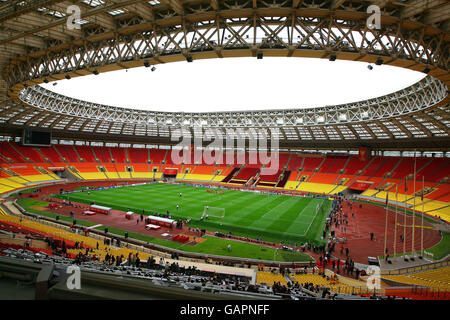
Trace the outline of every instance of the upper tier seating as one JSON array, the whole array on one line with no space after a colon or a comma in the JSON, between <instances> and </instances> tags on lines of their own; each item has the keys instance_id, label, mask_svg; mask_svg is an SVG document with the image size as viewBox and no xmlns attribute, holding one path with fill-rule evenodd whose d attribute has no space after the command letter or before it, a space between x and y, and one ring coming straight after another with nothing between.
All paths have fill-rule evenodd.
<instances>
[{"instance_id":1,"label":"upper tier seating","mask_svg":"<svg viewBox=\"0 0 450 320\"><path fill-rule=\"evenodd\" d=\"M297 168L300 168L304 158L302 157L300 157L296 154L292 154L288 166L288 170L295 171L299 169Z\"/></svg>"},{"instance_id":2,"label":"upper tier seating","mask_svg":"<svg viewBox=\"0 0 450 320\"><path fill-rule=\"evenodd\" d=\"M80 161L78 156L75 152L72 145L54 145L55 149L63 157L65 158L65 162L78 162Z\"/></svg>"},{"instance_id":3,"label":"upper tier seating","mask_svg":"<svg viewBox=\"0 0 450 320\"><path fill-rule=\"evenodd\" d=\"M32 147L27 147L19 145L15 143L11 143L11 146L27 159L29 159L33 162L45 162L45 161L39 153Z\"/></svg>"},{"instance_id":4,"label":"upper tier seating","mask_svg":"<svg viewBox=\"0 0 450 320\"><path fill-rule=\"evenodd\" d=\"M259 168L263 165L260 158L260 154L256 152L252 151L247 153L246 154L246 168ZM269 155L266 155L267 158L269 158Z\"/></svg>"},{"instance_id":5,"label":"upper tier seating","mask_svg":"<svg viewBox=\"0 0 450 320\"><path fill-rule=\"evenodd\" d=\"M148 163L149 158L148 153L149 153L148 149L144 148L128 148L127 151L129 157L130 163Z\"/></svg>"},{"instance_id":6,"label":"upper tier seating","mask_svg":"<svg viewBox=\"0 0 450 320\"><path fill-rule=\"evenodd\" d=\"M95 156L100 162L105 163L110 163L111 161L111 157L109 153L109 149L106 147L91 147L91 149Z\"/></svg>"},{"instance_id":7,"label":"upper tier seating","mask_svg":"<svg viewBox=\"0 0 450 320\"><path fill-rule=\"evenodd\" d=\"M380 166L373 174L375 176L379 177L383 177L387 174L389 173L396 167L400 160L400 158L396 157L384 157L383 161Z\"/></svg>"},{"instance_id":8,"label":"upper tier seating","mask_svg":"<svg viewBox=\"0 0 450 320\"><path fill-rule=\"evenodd\" d=\"M380 166L384 161L384 157L377 156L373 158L372 158L369 166L367 166L362 174L362 175L367 176L373 176Z\"/></svg>"},{"instance_id":9,"label":"upper tier seating","mask_svg":"<svg viewBox=\"0 0 450 320\"><path fill-rule=\"evenodd\" d=\"M418 175L419 180L423 175L425 177L425 181L429 181L438 182L445 178L450 176L450 170L449 159L447 158L436 158L422 170L420 172ZM424 170L427 169L429 170Z\"/></svg>"},{"instance_id":10,"label":"upper tier seating","mask_svg":"<svg viewBox=\"0 0 450 320\"><path fill-rule=\"evenodd\" d=\"M429 163L422 168L417 174L417 179L421 180L423 176L424 177L426 181L430 181L437 182L444 177L445 177L445 170L448 166L448 159L444 158L425 158L429 160ZM448 173L447 171L447 175L448 177Z\"/></svg>"},{"instance_id":11,"label":"upper tier seating","mask_svg":"<svg viewBox=\"0 0 450 320\"><path fill-rule=\"evenodd\" d=\"M279 156L279 166L280 170L284 168L284 167L289 165L288 160L289 162L290 156L290 154L288 153L280 153Z\"/></svg>"},{"instance_id":12,"label":"upper tier seating","mask_svg":"<svg viewBox=\"0 0 450 320\"><path fill-rule=\"evenodd\" d=\"M5 158L9 159L14 162L21 163L26 162L26 160L11 146L9 142L5 141L2 141L0 145L0 150L2 154Z\"/></svg>"},{"instance_id":13,"label":"upper tier seating","mask_svg":"<svg viewBox=\"0 0 450 320\"><path fill-rule=\"evenodd\" d=\"M349 157L345 156L327 156L325 160L320 167L320 168L319 172L324 173L337 173L340 171L339 170L343 169Z\"/></svg>"},{"instance_id":14,"label":"upper tier seating","mask_svg":"<svg viewBox=\"0 0 450 320\"><path fill-rule=\"evenodd\" d=\"M57 152L54 148L54 146L50 146L52 147L42 147L39 149L42 154L52 162L60 163L64 162L61 158Z\"/></svg>"},{"instance_id":15,"label":"upper tier seating","mask_svg":"<svg viewBox=\"0 0 450 320\"><path fill-rule=\"evenodd\" d=\"M85 162L96 162L94 155L91 148L88 146L74 146L75 149L78 154L84 161Z\"/></svg>"},{"instance_id":16,"label":"upper tier seating","mask_svg":"<svg viewBox=\"0 0 450 320\"><path fill-rule=\"evenodd\" d=\"M401 162L400 163L394 171L392 177L393 178L403 179L410 174L414 174L414 158L401 158ZM416 172L420 172L420 168L421 170L430 160L431 159L425 158L416 158Z\"/></svg>"},{"instance_id":17,"label":"upper tier seating","mask_svg":"<svg viewBox=\"0 0 450 320\"><path fill-rule=\"evenodd\" d=\"M308 172L312 172L317 168L318 168L324 159L324 157L305 157L304 159L303 166L303 170L301 171Z\"/></svg>"},{"instance_id":18,"label":"upper tier seating","mask_svg":"<svg viewBox=\"0 0 450 320\"><path fill-rule=\"evenodd\" d=\"M116 163L125 163L126 161L126 157L125 150L124 148L110 147L109 149L111 153L112 157L112 159L114 159ZM129 150L128 148L127 151ZM146 162L148 161L143 161Z\"/></svg>"},{"instance_id":19,"label":"upper tier seating","mask_svg":"<svg viewBox=\"0 0 450 320\"><path fill-rule=\"evenodd\" d=\"M347 174L356 174L361 170L368 164L370 160L366 161L361 161L359 157L354 155L350 156L350 159L345 168L344 173Z\"/></svg>"},{"instance_id":20,"label":"upper tier seating","mask_svg":"<svg viewBox=\"0 0 450 320\"><path fill-rule=\"evenodd\" d=\"M167 150L163 149L150 149L150 158L153 164L161 164L164 159ZM171 158L169 153L169 157L167 158Z\"/></svg>"}]
</instances>

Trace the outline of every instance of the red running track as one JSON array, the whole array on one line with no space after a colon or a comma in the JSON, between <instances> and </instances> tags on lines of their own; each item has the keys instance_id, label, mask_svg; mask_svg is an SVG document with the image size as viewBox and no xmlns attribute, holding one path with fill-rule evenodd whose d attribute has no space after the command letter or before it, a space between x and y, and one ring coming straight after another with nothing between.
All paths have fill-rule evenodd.
<instances>
[{"instance_id":1,"label":"red running track","mask_svg":"<svg viewBox=\"0 0 450 320\"><path fill-rule=\"evenodd\" d=\"M349 205L350 201L343 202L343 211L348 214L348 226L339 225L337 229L333 226L332 230L335 230L337 237L347 239L346 244L337 244L333 255L342 259L346 259L345 250L341 255L341 247L345 248L349 248L349 256L356 262L367 264L367 256L375 257L384 255L385 224L386 210L382 207L377 205L364 203L354 202L351 210ZM402 210L398 210L397 215L397 231L396 254L403 253L403 244L400 240L400 235L405 235L405 246L406 252L410 252L412 248L412 223L413 219L411 215L406 214L406 223L404 223L405 216ZM421 233L423 229L424 250L433 246L441 240L441 236L438 230L426 228L416 227L414 233L414 247L416 252L421 250ZM388 254L393 255L394 251L394 232L395 210L388 210L388 225L387 240ZM414 225L421 226L421 218L416 217ZM424 227L433 227L429 222L424 221ZM370 232L374 232L374 240L370 239ZM406 233L404 233L404 225L406 225Z\"/></svg>"}]
</instances>

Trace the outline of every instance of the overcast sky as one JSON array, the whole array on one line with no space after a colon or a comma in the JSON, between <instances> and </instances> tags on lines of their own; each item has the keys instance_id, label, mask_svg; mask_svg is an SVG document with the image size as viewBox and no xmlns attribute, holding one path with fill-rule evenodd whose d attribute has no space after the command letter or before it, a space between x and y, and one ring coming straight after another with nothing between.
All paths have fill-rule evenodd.
<instances>
[{"instance_id":1,"label":"overcast sky","mask_svg":"<svg viewBox=\"0 0 450 320\"><path fill-rule=\"evenodd\" d=\"M367 69L368 63L336 60L332 62L324 59L294 58L275 58L265 57L261 60L254 58L238 58L195 60L191 63L181 62L156 65L156 70L152 73L150 69L143 67L99 74L58 81L56 86L51 82L42 86L59 93L82 100L121 107L160 111L173 111L196 112L300 108L314 107L352 102L380 96L406 87L423 78L425 74L395 67L373 65L373 70Z\"/></svg>"}]
</instances>

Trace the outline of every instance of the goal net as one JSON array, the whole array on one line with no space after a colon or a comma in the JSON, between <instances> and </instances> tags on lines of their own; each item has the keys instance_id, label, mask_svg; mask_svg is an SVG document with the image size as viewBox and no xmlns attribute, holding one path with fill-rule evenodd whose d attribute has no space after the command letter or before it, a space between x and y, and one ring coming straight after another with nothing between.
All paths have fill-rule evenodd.
<instances>
[{"instance_id":1,"label":"goal net","mask_svg":"<svg viewBox=\"0 0 450 320\"><path fill-rule=\"evenodd\" d=\"M213 207L209 206L205 206L204 209L203 213L201 218L203 219L212 217L221 219L224 218L225 214L225 208Z\"/></svg>"}]
</instances>

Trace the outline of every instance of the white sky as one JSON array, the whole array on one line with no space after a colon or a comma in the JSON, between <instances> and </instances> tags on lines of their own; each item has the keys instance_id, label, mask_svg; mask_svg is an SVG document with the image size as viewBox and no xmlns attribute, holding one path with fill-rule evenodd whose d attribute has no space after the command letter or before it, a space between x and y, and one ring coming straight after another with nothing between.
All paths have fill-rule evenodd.
<instances>
[{"instance_id":1,"label":"white sky","mask_svg":"<svg viewBox=\"0 0 450 320\"><path fill-rule=\"evenodd\" d=\"M152 72L144 67L92 75L58 81L55 87L52 82L42 85L46 88L68 96L97 103L121 107L160 111L202 112L298 108L315 107L353 102L387 94L409 86L423 78L425 74L395 67L373 65L374 69L369 71L366 63L337 60L333 62L323 59L297 58L279 58L265 57L261 60L254 58L238 58L195 60L191 63L180 62L156 65L156 70Z\"/></svg>"}]
</instances>

